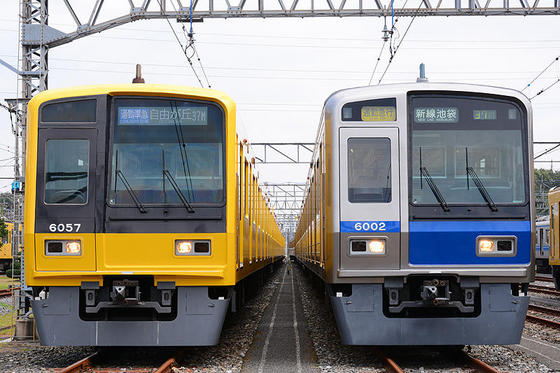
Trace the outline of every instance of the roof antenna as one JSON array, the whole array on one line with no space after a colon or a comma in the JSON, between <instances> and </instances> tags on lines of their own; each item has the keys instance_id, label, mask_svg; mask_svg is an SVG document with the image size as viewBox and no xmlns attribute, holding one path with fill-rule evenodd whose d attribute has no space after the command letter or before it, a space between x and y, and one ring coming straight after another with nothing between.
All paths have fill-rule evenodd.
<instances>
[{"instance_id":1,"label":"roof antenna","mask_svg":"<svg viewBox=\"0 0 560 373\"><path fill-rule=\"evenodd\" d=\"M419 76L416 81L417 83L428 82L428 79L426 78L425 71L425 64L423 63L421 63L419 67Z\"/></svg>"},{"instance_id":2,"label":"roof antenna","mask_svg":"<svg viewBox=\"0 0 560 373\"><path fill-rule=\"evenodd\" d=\"M141 66L140 64L136 64L136 76L132 81L132 83L145 83L145 81L142 77Z\"/></svg>"}]
</instances>

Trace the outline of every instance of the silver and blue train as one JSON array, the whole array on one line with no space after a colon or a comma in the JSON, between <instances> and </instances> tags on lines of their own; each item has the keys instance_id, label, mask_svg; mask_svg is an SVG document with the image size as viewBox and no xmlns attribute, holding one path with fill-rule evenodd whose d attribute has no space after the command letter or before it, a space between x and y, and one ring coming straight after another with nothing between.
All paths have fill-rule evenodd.
<instances>
[{"instance_id":1,"label":"silver and blue train","mask_svg":"<svg viewBox=\"0 0 560 373\"><path fill-rule=\"evenodd\" d=\"M538 272L550 272L549 256L550 254L550 223L549 218L545 220L537 220L536 225L536 235L535 256L535 260Z\"/></svg>"},{"instance_id":2,"label":"silver and blue train","mask_svg":"<svg viewBox=\"0 0 560 373\"><path fill-rule=\"evenodd\" d=\"M485 86L420 82L415 84L401 84L345 89L332 94L325 102L308 179L307 194L293 243L297 259L321 278L326 285L343 343L353 345L447 345L519 343L528 306L527 286L534 278L535 216L533 191L532 140L532 108L526 96L514 90Z\"/></svg>"}]
</instances>

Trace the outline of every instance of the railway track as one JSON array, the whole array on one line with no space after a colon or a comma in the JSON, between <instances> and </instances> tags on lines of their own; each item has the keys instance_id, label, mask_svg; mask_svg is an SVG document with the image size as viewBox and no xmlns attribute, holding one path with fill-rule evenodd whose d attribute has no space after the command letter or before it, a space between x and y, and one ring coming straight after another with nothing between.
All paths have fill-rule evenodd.
<instances>
[{"instance_id":1,"label":"railway track","mask_svg":"<svg viewBox=\"0 0 560 373\"><path fill-rule=\"evenodd\" d=\"M10 296L12 293L12 292L20 289L21 288L17 287L15 288L0 290L0 297Z\"/></svg>"},{"instance_id":2,"label":"railway track","mask_svg":"<svg viewBox=\"0 0 560 373\"><path fill-rule=\"evenodd\" d=\"M471 356L466 352L462 350L456 352L457 358L465 361L474 368L477 372L488 373L500 373L500 371L492 367L481 360ZM379 358L382 362L384 366L387 373L403 373L402 369L393 359L389 357L380 349L376 349L376 353Z\"/></svg>"},{"instance_id":3,"label":"railway track","mask_svg":"<svg viewBox=\"0 0 560 373\"><path fill-rule=\"evenodd\" d=\"M530 286L529 284L529 291L551 295L560 296L560 291L558 291L552 288L545 286L531 284Z\"/></svg>"},{"instance_id":4,"label":"railway track","mask_svg":"<svg viewBox=\"0 0 560 373\"><path fill-rule=\"evenodd\" d=\"M550 283L554 282L552 277L542 276L535 276L535 280L537 281L550 282Z\"/></svg>"},{"instance_id":5,"label":"railway track","mask_svg":"<svg viewBox=\"0 0 560 373\"><path fill-rule=\"evenodd\" d=\"M553 328L560 329L560 322L546 318L536 315L527 314L526 320ZM552 308L542 306L538 305L530 304L528 309L531 311L537 312L551 316L560 317L560 310Z\"/></svg>"},{"instance_id":6,"label":"railway track","mask_svg":"<svg viewBox=\"0 0 560 373\"><path fill-rule=\"evenodd\" d=\"M105 367L99 368L95 366L95 360L100 359L100 354L96 352L64 368L55 371L59 373L101 373L121 373L124 371L131 373L170 373L173 371L173 367L178 366L177 361L181 359L183 355L182 350L175 355L176 356L170 358L158 367L146 367L124 368L119 367L109 368Z\"/></svg>"}]
</instances>

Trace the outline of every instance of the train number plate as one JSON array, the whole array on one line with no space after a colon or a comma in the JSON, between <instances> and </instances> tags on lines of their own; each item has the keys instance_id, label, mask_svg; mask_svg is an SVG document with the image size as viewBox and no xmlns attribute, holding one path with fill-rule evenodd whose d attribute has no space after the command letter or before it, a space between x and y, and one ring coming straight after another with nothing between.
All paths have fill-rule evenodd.
<instances>
[{"instance_id":1,"label":"train number plate","mask_svg":"<svg viewBox=\"0 0 560 373\"><path fill-rule=\"evenodd\" d=\"M340 226L340 232L363 232L365 233L370 232L400 232L400 221L341 221Z\"/></svg>"}]
</instances>

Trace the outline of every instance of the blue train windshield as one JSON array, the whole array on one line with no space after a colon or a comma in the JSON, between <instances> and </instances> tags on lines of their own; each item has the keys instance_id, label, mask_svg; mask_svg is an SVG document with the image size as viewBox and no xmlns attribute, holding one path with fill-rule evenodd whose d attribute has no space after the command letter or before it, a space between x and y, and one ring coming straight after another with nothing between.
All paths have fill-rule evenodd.
<instances>
[{"instance_id":1,"label":"blue train windshield","mask_svg":"<svg viewBox=\"0 0 560 373\"><path fill-rule=\"evenodd\" d=\"M124 98L116 100L114 116L114 129L112 153L112 167L108 197L109 205L134 205L135 196L142 204L171 205L179 205L183 196L190 203L221 203L224 199L224 124L223 113L216 105L197 102L165 99Z\"/></svg>"},{"instance_id":2,"label":"blue train windshield","mask_svg":"<svg viewBox=\"0 0 560 373\"><path fill-rule=\"evenodd\" d=\"M436 196L438 191L447 204L470 205L486 204L492 202L496 204L524 204L527 198L526 183L525 179L527 174L525 156L524 114L517 105L511 102L487 98L463 97L439 95L418 95L411 98L411 112L409 116L411 132L411 168L412 190L411 203L415 205L438 204Z\"/></svg>"}]
</instances>

